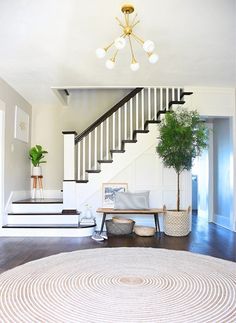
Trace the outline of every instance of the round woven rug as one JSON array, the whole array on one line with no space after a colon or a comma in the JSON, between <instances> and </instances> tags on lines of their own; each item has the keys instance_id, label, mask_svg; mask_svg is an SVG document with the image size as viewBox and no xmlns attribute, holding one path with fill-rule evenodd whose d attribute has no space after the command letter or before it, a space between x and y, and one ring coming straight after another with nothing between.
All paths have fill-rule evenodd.
<instances>
[{"instance_id":1,"label":"round woven rug","mask_svg":"<svg viewBox=\"0 0 236 323\"><path fill-rule=\"evenodd\" d=\"M236 322L236 263L182 251L146 248L111 248L107 249L93 249L60 254L25 264L0 275L0 322L78 322L103 322L101 323L125 322L166 322L170 323L185 322Z\"/></svg>"}]
</instances>

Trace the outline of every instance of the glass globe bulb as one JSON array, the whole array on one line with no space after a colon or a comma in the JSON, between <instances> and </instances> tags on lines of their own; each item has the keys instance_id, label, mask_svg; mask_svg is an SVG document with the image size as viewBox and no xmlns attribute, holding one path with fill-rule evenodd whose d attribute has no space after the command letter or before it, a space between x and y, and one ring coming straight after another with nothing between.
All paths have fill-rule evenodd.
<instances>
[{"instance_id":1,"label":"glass globe bulb","mask_svg":"<svg viewBox=\"0 0 236 323\"><path fill-rule=\"evenodd\" d=\"M144 51L148 53L154 52L153 51L155 47L155 45L153 41L149 40L148 40L144 42L143 47Z\"/></svg>"},{"instance_id":2,"label":"glass globe bulb","mask_svg":"<svg viewBox=\"0 0 236 323\"><path fill-rule=\"evenodd\" d=\"M157 54L153 53L149 56L149 61L151 64L155 64L159 59L159 56Z\"/></svg>"},{"instance_id":3,"label":"glass globe bulb","mask_svg":"<svg viewBox=\"0 0 236 323\"><path fill-rule=\"evenodd\" d=\"M123 49L125 47L126 43L125 39L123 37L120 37L116 38L114 43L116 48L119 49Z\"/></svg>"},{"instance_id":4,"label":"glass globe bulb","mask_svg":"<svg viewBox=\"0 0 236 323\"><path fill-rule=\"evenodd\" d=\"M101 48L97 48L96 50L96 54L98 58L104 58L106 54L106 53L105 49Z\"/></svg>"},{"instance_id":5,"label":"glass globe bulb","mask_svg":"<svg viewBox=\"0 0 236 323\"><path fill-rule=\"evenodd\" d=\"M115 67L115 63L112 59L108 59L106 62L106 67L111 70L112 69Z\"/></svg>"},{"instance_id":6,"label":"glass globe bulb","mask_svg":"<svg viewBox=\"0 0 236 323\"><path fill-rule=\"evenodd\" d=\"M140 67L139 63L137 62L133 62L135 63L131 63L130 66L131 70L133 71L137 71Z\"/></svg>"}]
</instances>

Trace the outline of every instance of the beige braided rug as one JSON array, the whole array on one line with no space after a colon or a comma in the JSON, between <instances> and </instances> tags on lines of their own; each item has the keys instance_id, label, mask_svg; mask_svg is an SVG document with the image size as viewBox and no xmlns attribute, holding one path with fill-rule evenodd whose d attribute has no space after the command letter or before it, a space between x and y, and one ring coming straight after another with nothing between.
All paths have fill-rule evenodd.
<instances>
[{"instance_id":1,"label":"beige braided rug","mask_svg":"<svg viewBox=\"0 0 236 323\"><path fill-rule=\"evenodd\" d=\"M218 322L236 322L236 263L229 262L209 257L187 252L147 248L119 248L105 249L101 248L61 254L38 260L13 269L0 275L0 322L58 322L82 322L110 323L143 322L175 322Z\"/></svg>"}]
</instances>

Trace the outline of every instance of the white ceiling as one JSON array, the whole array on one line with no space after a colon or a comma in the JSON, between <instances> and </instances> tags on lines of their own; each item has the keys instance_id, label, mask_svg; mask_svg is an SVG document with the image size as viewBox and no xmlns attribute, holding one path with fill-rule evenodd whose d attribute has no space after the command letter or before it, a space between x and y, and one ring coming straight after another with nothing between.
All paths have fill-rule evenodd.
<instances>
[{"instance_id":1,"label":"white ceiling","mask_svg":"<svg viewBox=\"0 0 236 323\"><path fill-rule=\"evenodd\" d=\"M0 76L4 79L28 100L31 104L58 104L57 98L50 88L54 86L105 86L170 85L219 86L236 87L236 0L136 0L132 2L138 14L141 21L135 32L145 39L151 39L155 41L160 60L156 65L149 64L143 51L139 46L135 47L136 56L141 66L140 71L134 72L129 70L130 58L128 47L118 57L116 68L110 72L104 66L104 61L96 59L95 52L96 47L104 46L121 33L114 16L122 17L120 10L122 2L117 0L0 0Z\"/></svg>"}]
</instances>

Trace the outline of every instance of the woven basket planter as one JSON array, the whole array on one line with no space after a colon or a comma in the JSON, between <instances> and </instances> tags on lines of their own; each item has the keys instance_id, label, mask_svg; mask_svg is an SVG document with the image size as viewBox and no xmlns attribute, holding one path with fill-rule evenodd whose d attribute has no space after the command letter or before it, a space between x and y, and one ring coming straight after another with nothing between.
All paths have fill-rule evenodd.
<instances>
[{"instance_id":1,"label":"woven basket planter","mask_svg":"<svg viewBox=\"0 0 236 323\"><path fill-rule=\"evenodd\" d=\"M168 210L165 212L164 219L164 232L166 235L179 237L188 235L191 231L191 210L189 207L188 210L184 210L178 211Z\"/></svg>"},{"instance_id":2,"label":"woven basket planter","mask_svg":"<svg viewBox=\"0 0 236 323\"><path fill-rule=\"evenodd\" d=\"M134 221L127 223L116 223L111 220L107 220L105 221L106 225L107 233L109 235L126 235L132 233L135 222L136 221Z\"/></svg>"}]
</instances>

